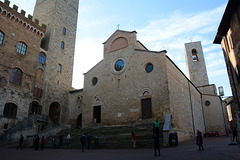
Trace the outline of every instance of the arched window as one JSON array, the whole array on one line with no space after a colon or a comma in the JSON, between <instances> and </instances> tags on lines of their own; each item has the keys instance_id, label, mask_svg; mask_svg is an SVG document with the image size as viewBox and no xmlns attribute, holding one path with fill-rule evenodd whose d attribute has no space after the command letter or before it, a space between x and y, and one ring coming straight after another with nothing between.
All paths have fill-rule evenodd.
<instances>
[{"instance_id":1,"label":"arched window","mask_svg":"<svg viewBox=\"0 0 240 160\"><path fill-rule=\"evenodd\" d=\"M0 45L4 43L3 42L5 36L3 32L1 30L0 33Z\"/></svg>"},{"instance_id":2,"label":"arched window","mask_svg":"<svg viewBox=\"0 0 240 160\"><path fill-rule=\"evenodd\" d=\"M193 61L198 61L197 50L196 49L192 49L192 57Z\"/></svg>"},{"instance_id":3,"label":"arched window","mask_svg":"<svg viewBox=\"0 0 240 160\"><path fill-rule=\"evenodd\" d=\"M19 42L18 45L17 52L23 55L27 54L26 53L27 46L26 45L24 42Z\"/></svg>"},{"instance_id":4,"label":"arched window","mask_svg":"<svg viewBox=\"0 0 240 160\"><path fill-rule=\"evenodd\" d=\"M11 81L13 83L19 85L21 85L22 73L22 71L20 69L16 68L14 68L12 72Z\"/></svg>"},{"instance_id":5,"label":"arched window","mask_svg":"<svg viewBox=\"0 0 240 160\"><path fill-rule=\"evenodd\" d=\"M57 71L60 72L62 71L62 65L60 64L58 64Z\"/></svg>"},{"instance_id":6,"label":"arched window","mask_svg":"<svg viewBox=\"0 0 240 160\"><path fill-rule=\"evenodd\" d=\"M4 111L3 116L9 118L16 118L17 110L17 105L16 105L12 103L6 103L4 107Z\"/></svg>"},{"instance_id":7,"label":"arched window","mask_svg":"<svg viewBox=\"0 0 240 160\"><path fill-rule=\"evenodd\" d=\"M46 57L44 53L42 52L40 52L39 55L38 62L42 64L45 64Z\"/></svg>"},{"instance_id":8,"label":"arched window","mask_svg":"<svg viewBox=\"0 0 240 160\"><path fill-rule=\"evenodd\" d=\"M62 40L61 44L61 48L64 49L64 42Z\"/></svg>"},{"instance_id":9,"label":"arched window","mask_svg":"<svg viewBox=\"0 0 240 160\"><path fill-rule=\"evenodd\" d=\"M66 29L67 28L63 27L63 33L62 31L63 35L66 35Z\"/></svg>"}]
</instances>

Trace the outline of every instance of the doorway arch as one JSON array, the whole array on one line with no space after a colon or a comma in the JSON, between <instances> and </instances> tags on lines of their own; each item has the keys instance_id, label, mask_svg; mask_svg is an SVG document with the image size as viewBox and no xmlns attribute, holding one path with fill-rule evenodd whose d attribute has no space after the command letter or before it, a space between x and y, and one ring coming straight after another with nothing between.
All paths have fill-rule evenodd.
<instances>
[{"instance_id":1,"label":"doorway arch","mask_svg":"<svg viewBox=\"0 0 240 160\"><path fill-rule=\"evenodd\" d=\"M77 118L77 128L81 128L82 126L82 112Z\"/></svg>"},{"instance_id":2,"label":"doorway arch","mask_svg":"<svg viewBox=\"0 0 240 160\"><path fill-rule=\"evenodd\" d=\"M52 121L54 124L58 124L59 122L61 109L60 104L56 102L52 102L54 103L51 103L49 110L49 116Z\"/></svg>"},{"instance_id":3,"label":"doorway arch","mask_svg":"<svg viewBox=\"0 0 240 160\"><path fill-rule=\"evenodd\" d=\"M30 105L30 115L35 114L39 114L40 116L41 112L41 107L37 101L32 101L32 103Z\"/></svg>"}]
</instances>

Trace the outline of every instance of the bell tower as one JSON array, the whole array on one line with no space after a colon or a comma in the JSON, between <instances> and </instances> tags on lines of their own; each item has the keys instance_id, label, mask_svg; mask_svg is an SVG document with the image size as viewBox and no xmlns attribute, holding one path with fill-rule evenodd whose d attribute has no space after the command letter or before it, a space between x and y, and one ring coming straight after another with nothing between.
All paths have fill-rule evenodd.
<instances>
[{"instance_id":1,"label":"bell tower","mask_svg":"<svg viewBox=\"0 0 240 160\"><path fill-rule=\"evenodd\" d=\"M200 41L196 42L185 43L185 57L187 69L188 78L193 82L196 87L199 87L209 85L209 83L206 66L203 53L202 46Z\"/></svg>"},{"instance_id":2,"label":"bell tower","mask_svg":"<svg viewBox=\"0 0 240 160\"><path fill-rule=\"evenodd\" d=\"M47 25L46 36L42 39L41 46L41 50L46 56L46 63L41 67L43 71L43 96L41 99L41 104L43 107L43 114L50 116L50 119L56 123L66 122L67 115L68 111L68 93L72 86L72 80L74 57L75 41L76 37L77 23L78 12L79 0L36 0L36 4L34 10L33 19L38 19L40 24L43 23Z\"/></svg>"}]
</instances>

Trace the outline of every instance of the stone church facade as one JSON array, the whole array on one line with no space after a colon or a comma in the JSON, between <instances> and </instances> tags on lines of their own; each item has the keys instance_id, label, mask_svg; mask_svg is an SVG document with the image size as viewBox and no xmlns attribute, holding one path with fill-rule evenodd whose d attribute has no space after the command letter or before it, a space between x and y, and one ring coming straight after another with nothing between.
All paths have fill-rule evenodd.
<instances>
[{"instance_id":1,"label":"stone church facade","mask_svg":"<svg viewBox=\"0 0 240 160\"><path fill-rule=\"evenodd\" d=\"M9 1L5 0L4 4L0 2L1 19L0 24L0 49L2 58L0 62L0 111L1 115L0 130L2 134L3 130L11 140L17 140L20 134L31 135L44 133L45 136L55 134L67 127L76 128L106 127L117 126L129 126L136 123L159 120L162 126L161 130L166 138L164 144L168 144L168 133L178 133L179 141L190 139L194 137L197 130L205 131L218 130L221 135L225 135L225 129L220 97L217 96L215 86L208 84L207 73L200 42L185 44L187 67L190 71L188 79L167 55L167 51L150 51L138 40L136 31L131 32L119 30L115 31L104 43L104 58L84 75L84 88L76 91L71 87L78 11L79 0L37 0L33 15L26 18L23 11L17 13L17 6L10 8ZM199 83L199 78L204 78ZM41 26L38 24L47 24Z\"/></svg>"},{"instance_id":2,"label":"stone church facade","mask_svg":"<svg viewBox=\"0 0 240 160\"><path fill-rule=\"evenodd\" d=\"M214 85L208 85L208 79L205 65L200 73L194 77L198 80L202 77L206 80L201 84L196 81L196 85L186 77L167 55L165 50L157 52L148 50L136 37L137 31L132 32L117 30L108 39L104 44L104 59L97 64L84 75L84 89L71 93L74 98L81 97L81 106L75 109L75 117L69 115L69 119L76 119L76 113L80 113L79 115L81 119L78 121L78 125L85 127L97 125L103 126L128 125L149 119L158 120L165 125L167 116L171 114L171 123L168 127L170 132L177 132L180 141L195 137L196 130L200 130L204 133L207 131L218 130L222 136L226 133L224 123L221 101L220 97L216 93L216 89ZM190 55L192 61L201 65L205 64L202 51L201 42L185 44L186 53L186 57ZM198 61L193 60L192 49L198 56ZM199 66L191 66L191 69L199 70ZM77 101L73 101L69 106L74 106Z\"/></svg>"}]
</instances>

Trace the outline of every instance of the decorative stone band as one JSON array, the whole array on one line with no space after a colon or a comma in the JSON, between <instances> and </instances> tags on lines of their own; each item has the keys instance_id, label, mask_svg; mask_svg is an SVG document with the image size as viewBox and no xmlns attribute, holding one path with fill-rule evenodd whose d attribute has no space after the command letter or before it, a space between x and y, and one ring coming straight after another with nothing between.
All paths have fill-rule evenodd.
<instances>
[{"instance_id":1,"label":"decorative stone band","mask_svg":"<svg viewBox=\"0 0 240 160\"><path fill-rule=\"evenodd\" d=\"M2 16L5 12L6 15L4 16L8 17L9 15L9 20L14 19L14 23L16 21L24 27L25 25L25 28L40 36L44 36L44 33L30 24L21 19L14 14L13 14L0 6L0 13Z\"/></svg>"}]
</instances>

